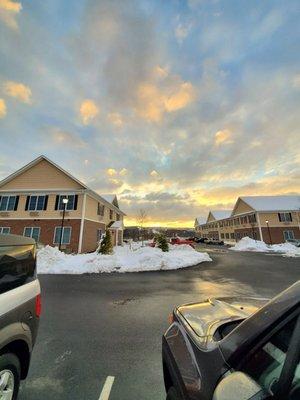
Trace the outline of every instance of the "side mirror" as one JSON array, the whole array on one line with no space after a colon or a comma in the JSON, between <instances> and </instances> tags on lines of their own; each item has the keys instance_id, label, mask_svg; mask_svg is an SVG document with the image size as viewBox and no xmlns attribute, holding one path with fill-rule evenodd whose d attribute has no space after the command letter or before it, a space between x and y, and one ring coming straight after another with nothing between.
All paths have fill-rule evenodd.
<instances>
[{"instance_id":1,"label":"side mirror","mask_svg":"<svg viewBox=\"0 0 300 400\"><path fill-rule=\"evenodd\" d=\"M263 388L259 385L249 376L242 372L235 372L227 376L219 382L216 388L213 396L213 400L233 400L231 399L240 400L265 400L269 398L268 394L267 394Z\"/></svg>"}]
</instances>

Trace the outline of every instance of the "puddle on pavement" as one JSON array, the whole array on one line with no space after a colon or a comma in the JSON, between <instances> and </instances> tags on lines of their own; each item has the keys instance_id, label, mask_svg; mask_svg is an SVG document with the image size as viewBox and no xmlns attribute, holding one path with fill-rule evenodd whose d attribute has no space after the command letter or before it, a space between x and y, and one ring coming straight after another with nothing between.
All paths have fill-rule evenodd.
<instances>
[{"instance_id":1,"label":"puddle on pavement","mask_svg":"<svg viewBox=\"0 0 300 400\"><path fill-rule=\"evenodd\" d=\"M204 271L204 279L198 279L194 281L194 288L201 294L202 292L205 298L209 297L232 296L243 296L241 297L250 296L258 296L251 286L232 280L223 278L216 280L211 280L209 277L206 281L205 277L206 273Z\"/></svg>"}]
</instances>

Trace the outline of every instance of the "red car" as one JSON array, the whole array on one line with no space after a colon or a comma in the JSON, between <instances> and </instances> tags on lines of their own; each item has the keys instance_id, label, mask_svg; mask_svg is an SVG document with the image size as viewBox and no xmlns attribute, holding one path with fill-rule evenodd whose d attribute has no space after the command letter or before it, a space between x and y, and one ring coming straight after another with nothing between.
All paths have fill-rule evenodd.
<instances>
[{"instance_id":1,"label":"red car","mask_svg":"<svg viewBox=\"0 0 300 400\"><path fill-rule=\"evenodd\" d=\"M186 244L184 245L189 245L194 248L195 248L195 245L193 240L189 239L182 238L176 237L172 238L171 237L170 243L173 245L181 245Z\"/></svg>"}]
</instances>

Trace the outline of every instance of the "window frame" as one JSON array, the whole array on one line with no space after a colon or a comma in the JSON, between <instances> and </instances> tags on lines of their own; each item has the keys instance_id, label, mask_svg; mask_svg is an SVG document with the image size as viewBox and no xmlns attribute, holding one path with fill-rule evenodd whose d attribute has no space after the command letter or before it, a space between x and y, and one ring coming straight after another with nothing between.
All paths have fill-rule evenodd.
<instances>
[{"instance_id":1,"label":"window frame","mask_svg":"<svg viewBox=\"0 0 300 400\"><path fill-rule=\"evenodd\" d=\"M70 226L65 226L63 227L62 236L62 240L61 244L64 245L69 245L71 243L72 231L72 227ZM66 229L70 229L69 241L70 242L66 243L63 241L64 235L64 230ZM59 239L58 242L55 242L56 233L57 229L61 229L61 226L55 226L54 231L53 244L59 244Z\"/></svg>"},{"instance_id":2,"label":"window frame","mask_svg":"<svg viewBox=\"0 0 300 400\"><path fill-rule=\"evenodd\" d=\"M18 195L1 195L0 202L0 212L15 211L15 209ZM1 209L1 206L4 198L7 198L6 208L5 209ZM8 208L8 207L10 204L10 200L11 198L15 198L14 199L13 207L12 208Z\"/></svg>"},{"instance_id":3,"label":"window frame","mask_svg":"<svg viewBox=\"0 0 300 400\"><path fill-rule=\"evenodd\" d=\"M283 237L285 241L293 239L295 239L295 235L293 230L284 230L283 233ZM290 237L285 237L285 233L287 233L288 231L289 233L292 232L292 236L291 238L289 234L288 236Z\"/></svg>"},{"instance_id":4,"label":"window frame","mask_svg":"<svg viewBox=\"0 0 300 400\"><path fill-rule=\"evenodd\" d=\"M0 234L4 235L9 234L10 234L11 230L11 227L0 226ZM8 232L7 233L3 233L3 229L8 229Z\"/></svg>"},{"instance_id":5,"label":"window frame","mask_svg":"<svg viewBox=\"0 0 300 400\"><path fill-rule=\"evenodd\" d=\"M79 196L76 194L58 194L57 209L57 211L64 211L65 208L65 211L73 211L77 210L77 205L76 196ZM64 200L62 199L66 198L69 200L64 209L63 203L64 204L62 200ZM73 197L73 208L69 208L70 206L70 197Z\"/></svg>"},{"instance_id":6,"label":"window frame","mask_svg":"<svg viewBox=\"0 0 300 400\"><path fill-rule=\"evenodd\" d=\"M28 226L24 227L23 232L23 236L25 237L29 237L36 240L37 244L38 243L40 239L41 227L33 226L35 227L29 226L31 227ZM38 238L36 239L32 236L33 230L34 229L38 229ZM31 229L31 233L30 236L25 235L26 228L27 229Z\"/></svg>"},{"instance_id":7,"label":"window frame","mask_svg":"<svg viewBox=\"0 0 300 400\"><path fill-rule=\"evenodd\" d=\"M31 212L40 211L44 211L45 209L46 199L46 195L29 195L27 211ZM31 199L33 198L36 197L35 207L34 208L30 208L31 206ZM42 208L38 208L39 200L39 199L43 197L44 198L43 201Z\"/></svg>"}]
</instances>

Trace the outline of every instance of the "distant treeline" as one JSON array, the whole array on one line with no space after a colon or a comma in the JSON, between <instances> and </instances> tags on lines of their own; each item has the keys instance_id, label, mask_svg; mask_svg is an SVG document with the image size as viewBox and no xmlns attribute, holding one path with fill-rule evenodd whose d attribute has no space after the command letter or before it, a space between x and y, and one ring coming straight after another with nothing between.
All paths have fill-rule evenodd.
<instances>
[{"instance_id":1,"label":"distant treeline","mask_svg":"<svg viewBox=\"0 0 300 400\"><path fill-rule=\"evenodd\" d=\"M177 236L182 237L194 237L195 233L193 229L189 228L185 229L173 228L166 228L162 227L158 228L156 227L150 228L152 227L142 228L142 229L136 226L130 227L124 227L124 239L131 239L135 241L142 240L148 240L153 239L156 233L164 233L168 237L173 237Z\"/></svg>"}]
</instances>

